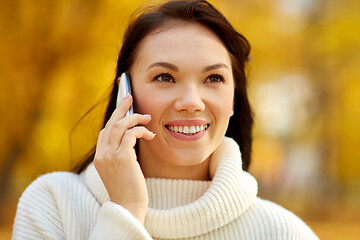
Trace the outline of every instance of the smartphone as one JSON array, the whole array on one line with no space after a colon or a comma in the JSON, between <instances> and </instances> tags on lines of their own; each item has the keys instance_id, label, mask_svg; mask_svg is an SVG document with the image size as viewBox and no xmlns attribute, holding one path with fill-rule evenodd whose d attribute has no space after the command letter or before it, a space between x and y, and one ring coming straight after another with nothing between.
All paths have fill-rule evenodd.
<instances>
[{"instance_id":1,"label":"smartphone","mask_svg":"<svg viewBox=\"0 0 360 240\"><path fill-rule=\"evenodd\" d=\"M117 98L116 105L117 107L121 101L122 103L122 101L124 97L127 93L132 94L131 89L131 83L129 74L126 72L124 72L121 76L119 82ZM133 114L133 104L128 111L127 110L126 116Z\"/></svg>"}]
</instances>

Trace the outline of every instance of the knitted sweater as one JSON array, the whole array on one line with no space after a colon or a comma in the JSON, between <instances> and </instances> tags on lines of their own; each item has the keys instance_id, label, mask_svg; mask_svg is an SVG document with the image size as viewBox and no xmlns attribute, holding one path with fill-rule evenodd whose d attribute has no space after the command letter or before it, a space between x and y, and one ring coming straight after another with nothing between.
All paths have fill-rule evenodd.
<instances>
[{"instance_id":1,"label":"knitted sweater","mask_svg":"<svg viewBox=\"0 0 360 240\"><path fill-rule=\"evenodd\" d=\"M51 173L40 177L27 188L20 199L15 220L12 239L135 239L277 239L318 239L309 227L295 215L276 204L257 197L257 182L250 174L242 170L241 155L237 144L231 138L224 138L218 149L213 153L212 160L218 160L219 164L212 182L204 181L161 179L150 178L146 179L149 195L149 206L143 226L131 213L121 206L110 201L108 194L93 164L79 175L67 172L61 172Z\"/></svg>"}]
</instances>

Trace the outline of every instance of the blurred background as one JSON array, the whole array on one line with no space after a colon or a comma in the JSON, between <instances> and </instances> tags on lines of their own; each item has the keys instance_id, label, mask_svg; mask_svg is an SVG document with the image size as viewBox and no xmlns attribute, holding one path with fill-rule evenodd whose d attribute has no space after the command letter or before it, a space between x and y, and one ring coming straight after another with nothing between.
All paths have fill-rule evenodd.
<instances>
[{"instance_id":1,"label":"blurred background","mask_svg":"<svg viewBox=\"0 0 360 240\"><path fill-rule=\"evenodd\" d=\"M254 146L250 171L259 181L259 196L276 202L297 214L323 239L357 239L360 234L360 16L360 0L215 0L211 1L250 42L252 47L251 60L248 66L250 99L255 113ZM115 66L124 31L134 10L155 3L151 1L87 0L6 0L0 2L0 224L0 239L10 239L18 199L28 184L41 174L54 171L71 170L80 158L86 154L95 143L99 131L110 85L115 75ZM83 115L94 106L96 107L74 128Z\"/></svg>"}]
</instances>

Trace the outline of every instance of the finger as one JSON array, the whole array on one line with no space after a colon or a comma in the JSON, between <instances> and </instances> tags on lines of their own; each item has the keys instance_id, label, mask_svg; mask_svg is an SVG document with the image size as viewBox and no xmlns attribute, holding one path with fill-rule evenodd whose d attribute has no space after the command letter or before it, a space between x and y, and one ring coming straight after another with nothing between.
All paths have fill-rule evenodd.
<instances>
[{"instance_id":1,"label":"finger","mask_svg":"<svg viewBox=\"0 0 360 240\"><path fill-rule=\"evenodd\" d=\"M99 133L97 141L97 145L100 145L102 141L105 128L103 128Z\"/></svg>"},{"instance_id":2,"label":"finger","mask_svg":"<svg viewBox=\"0 0 360 240\"><path fill-rule=\"evenodd\" d=\"M149 115L133 114L117 121L107 128L110 128L105 132L104 141L105 141L109 144L112 149L117 149L121 143L124 132L133 127L139 124L143 125L148 124L151 120L151 116Z\"/></svg>"},{"instance_id":3,"label":"finger","mask_svg":"<svg viewBox=\"0 0 360 240\"><path fill-rule=\"evenodd\" d=\"M103 149L103 138L104 130L106 129L102 129L99 133L96 146L95 157L96 159L96 157L99 153L99 149Z\"/></svg>"},{"instance_id":4,"label":"finger","mask_svg":"<svg viewBox=\"0 0 360 240\"><path fill-rule=\"evenodd\" d=\"M126 94L122 102L118 105L112 114L105 127L112 125L114 122L124 117L131 106L133 102L133 99L131 95L130 94Z\"/></svg>"},{"instance_id":5,"label":"finger","mask_svg":"<svg viewBox=\"0 0 360 240\"><path fill-rule=\"evenodd\" d=\"M146 140L151 140L155 137L155 133L152 132L142 126L138 126L128 130L124 133L121 144L119 147L118 151L120 152L124 151L128 151L129 149L133 149L136 143L136 141L138 138L142 138Z\"/></svg>"}]
</instances>

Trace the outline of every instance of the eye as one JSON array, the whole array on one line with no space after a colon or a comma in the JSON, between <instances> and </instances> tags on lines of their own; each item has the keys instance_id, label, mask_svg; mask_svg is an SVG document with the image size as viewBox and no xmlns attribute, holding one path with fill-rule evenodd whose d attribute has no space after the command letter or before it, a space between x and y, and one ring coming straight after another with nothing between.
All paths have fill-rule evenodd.
<instances>
[{"instance_id":1,"label":"eye","mask_svg":"<svg viewBox=\"0 0 360 240\"><path fill-rule=\"evenodd\" d=\"M155 81L164 82L175 82L173 78L170 74L166 73L161 73L163 74L160 74L155 77L154 78Z\"/></svg>"},{"instance_id":2,"label":"eye","mask_svg":"<svg viewBox=\"0 0 360 240\"><path fill-rule=\"evenodd\" d=\"M223 77L222 76L217 74L212 74L214 75L210 75L205 81L205 83L212 83L223 82L225 81Z\"/></svg>"}]
</instances>

